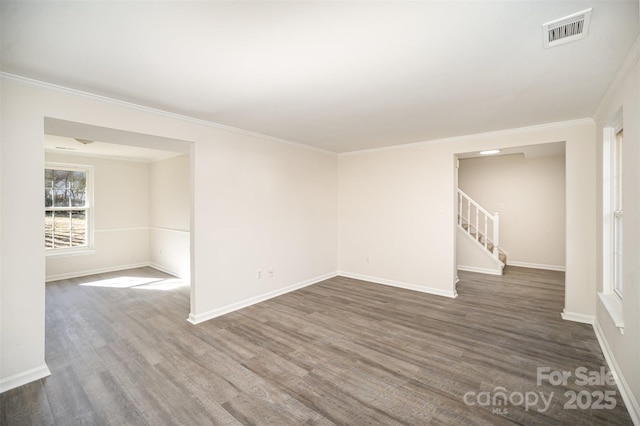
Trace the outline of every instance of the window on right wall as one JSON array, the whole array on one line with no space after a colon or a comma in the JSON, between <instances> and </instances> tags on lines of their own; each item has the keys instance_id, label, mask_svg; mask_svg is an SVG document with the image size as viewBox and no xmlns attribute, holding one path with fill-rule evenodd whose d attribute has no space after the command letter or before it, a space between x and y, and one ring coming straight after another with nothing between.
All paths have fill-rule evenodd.
<instances>
[{"instance_id":1,"label":"window on right wall","mask_svg":"<svg viewBox=\"0 0 640 426\"><path fill-rule=\"evenodd\" d=\"M622 109L615 116L610 125L603 129L603 150L602 154L603 162L602 166L603 176L602 200L603 208L602 248L603 252L603 288L599 296L604 306L621 333L624 332L623 309L624 278L623 269L623 149L623 141L624 135L622 119Z\"/></svg>"},{"instance_id":2,"label":"window on right wall","mask_svg":"<svg viewBox=\"0 0 640 426\"><path fill-rule=\"evenodd\" d=\"M622 193L622 160L623 128L615 133L612 150L613 163L612 166L612 192L613 200L612 204L613 210L611 213L613 220L613 230L612 234L613 258L612 266L613 272L613 290L621 299L623 295L623 276L622 272L623 264L622 254L623 244L623 216Z\"/></svg>"}]
</instances>

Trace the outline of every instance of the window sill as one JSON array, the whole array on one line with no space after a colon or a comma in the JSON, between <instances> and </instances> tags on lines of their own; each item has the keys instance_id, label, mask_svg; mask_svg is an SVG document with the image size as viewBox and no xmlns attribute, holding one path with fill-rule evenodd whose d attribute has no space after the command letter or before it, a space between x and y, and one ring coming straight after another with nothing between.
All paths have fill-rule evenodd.
<instances>
[{"instance_id":1,"label":"window sill","mask_svg":"<svg viewBox=\"0 0 640 426\"><path fill-rule=\"evenodd\" d=\"M67 257L87 255L91 255L96 253L96 250L94 248L84 247L83 248L73 249L51 249L45 251L45 257Z\"/></svg>"},{"instance_id":2,"label":"window sill","mask_svg":"<svg viewBox=\"0 0 640 426\"><path fill-rule=\"evenodd\" d=\"M597 293L603 305L606 309L614 323L619 330L621 334L624 334L624 325L623 308L621 299L615 294L611 293Z\"/></svg>"}]
</instances>

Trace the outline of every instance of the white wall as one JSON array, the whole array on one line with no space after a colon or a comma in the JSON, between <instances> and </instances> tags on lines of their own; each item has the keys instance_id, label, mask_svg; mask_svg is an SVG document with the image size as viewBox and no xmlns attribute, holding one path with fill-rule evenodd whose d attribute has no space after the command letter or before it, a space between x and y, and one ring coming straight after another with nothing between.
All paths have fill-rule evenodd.
<instances>
[{"instance_id":1,"label":"white wall","mask_svg":"<svg viewBox=\"0 0 640 426\"><path fill-rule=\"evenodd\" d=\"M159 269L185 279L189 279L190 257L190 202L189 157L185 155L151 163L149 181L150 204L149 215L150 220L149 239L149 259L152 266Z\"/></svg>"},{"instance_id":2,"label":"white wall","mask_svg":"<svg viewBox=\"0 0 640 426\"><path fill-rule=\"evenodd\" d=\"M197 306L191 311L204 312L203 317L224 312L224 307L263 294L273 294L282 289L335 273L337 260L336 245L337 223L337 160L335 155L239 135L231 135L213 144L198 144L194 155L197 174L195 180L204 183L196 188L194 211L200 216L192 232L196 240L195 255L207 263L196 268L195 283L206 281L211 284L198 287ZM223 310L210 311L212 299ZM268 268L274 269L274 278L264 277ZM263 278L257 281L255 272L262 269ZM208 302L207 306L198 304Z\"/></svg>"},{"instance_id":3,"label":"white wall","mask_svg":"<svg viewBox=\"0 0 640 426\"><path fill-rule=\"evenodd\" d=\"M311 283L335 273L337 258L335 239L337 232L337 159L335 155L240 131L233 131L203 122L45 85L2 76L2 135L0 176L2 200L0 217L2 265L1 282L0 388L5 389L47 375L44 353L44 330L45 262L42 226L42 187L44 118L49 117L113 129L191 142L192 217L191 252L192 258L191 319L197 321L297 286ZM256 269L270 267L276 272L273 278L256 279ZM19 187L12 179L13 175L22 177Z\"/></svg>"},{"instance_id":4,"label":"white wall","mask_svg":"<svg viewBox=\"0 0 640 426\"><path fill-rule=\"evenodd\" d=\"M339 215L340 219L339 252L339 271L344 275L411 288L415 290L454 296L454 260L453 241L455 234L453 214L454 160L447 143L406 148L358 152L340 155Z\"/></svg>"},{"instance_id":5,"label":"white wall","mask_svg":"<svg viewBox=\"0 0 640 426\"><path fill-rule=\"evenodd\" d=\"M149 262L149 163L70 155L46 152L45 161L52 162L93 166L94 196L94 244L95 252L91 254L69 255L47 255L46 260L46 277L47 281L82 275L143 265Z\"/></svg>"},{"instance_id":6,"label":"white wall","mask_svg":"<svg viewBox=\"0 0 640 426\"><path fill-rule=\"evenodd\" d=\"M566 214L571 220L566 228L566 282L565 315L574 318L592 318L595 313L595 188L595 146L594 125L592 120L575 121L464 137L400 147L343 154L339 156L340 185L339 190L339 269L343 274L439 294L454 295L456 274L455 245L455 154L493 148L501 148L566 141Z\"/></svg>"},{"instance_id":7,"label":"white wall","mask_svg":"<svg viewBox=\"0 0 640 426\"><path fill-rule=\"evenodd\" d=\"M522 154L513 154L479 158L461 159L459 170L459 187L489 212L498 212L500 216L500 245L508 254L508 264L556 270L565 270L565 156L526 157Z\"/></svg>"},{"instance_id":8,"label":"white wall","mask_svg":"<svg viewBox=\"0 0 640 426\"><path fill-rule=\"evenodd\" d=\"M606 260L603 255L603 175L602 171L603 157L603 128L609 125L619 109L623 109L624 138L623 143L623 200L624 218L623 251L623 270L624 296L622 302L624 322L624 334L621 334L599 298L597 303L596 322L596 332L603 343L610 366L616 370L622 381L617 381L621 390L627 389L626 405L631 411L636 423L640 423L640 249L640 161L640 66L638 62L640 55L640 49L637 42L625 65L601 104L596 115L597 155L596 161L598 173L596 182L598 207L596 211L597 221L597 291L603 292L605 282L611 281L609 277L605 277L603 265Z\"/></svg>"}]
</instances>

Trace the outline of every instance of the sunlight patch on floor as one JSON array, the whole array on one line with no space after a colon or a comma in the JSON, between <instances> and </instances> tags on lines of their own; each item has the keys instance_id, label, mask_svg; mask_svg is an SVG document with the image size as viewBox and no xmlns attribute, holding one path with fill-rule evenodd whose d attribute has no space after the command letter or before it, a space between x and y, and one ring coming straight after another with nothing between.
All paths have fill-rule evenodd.
<instances>
[{"instance_id":1,"label":"sunlight patch on floor","mask_svg":"<svg viewBox=\"0 0 640 426\"><path fill-rule=\"evenodd\" d=\"M157 290L168 291L187 286L188 284L184 280L177 278L168 278L170 279L165 279L152 283L144 285L136 286L135 289L152 290Z\"/></svg>"},{"instance_id":2,"label":"sunlight patch on floor","mask_svg":"<svg viewBox=\"0 0 640 426\"><path fill-rule=\"evenodd\" d=\"M167 291L186 286L187 284L185 281L178 278L170 277L172 278L142 277L135 277L125 276L87 282L79 285L83 286L113 288L130 288L150 290L158 290Z\"/></svg>"}]
</instances>

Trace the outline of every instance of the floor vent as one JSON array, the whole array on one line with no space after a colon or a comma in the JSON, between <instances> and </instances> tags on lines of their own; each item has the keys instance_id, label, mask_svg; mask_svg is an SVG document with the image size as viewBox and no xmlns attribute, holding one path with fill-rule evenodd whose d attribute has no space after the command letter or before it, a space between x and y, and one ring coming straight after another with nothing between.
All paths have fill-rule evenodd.
<instances>
[{"instance_id":1,"label":"floor vent","mask_svg":"<svg viewBox=\"0 0 640 426\"><path fill-rule=\"evenodd\" d=\"M543 24L543 43L545 48L548 48L575 41L585 38L588 32L591 13L592 8Z\"/></svg>"}]
</instances>

